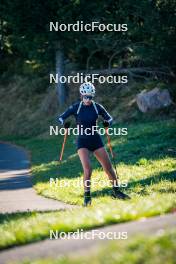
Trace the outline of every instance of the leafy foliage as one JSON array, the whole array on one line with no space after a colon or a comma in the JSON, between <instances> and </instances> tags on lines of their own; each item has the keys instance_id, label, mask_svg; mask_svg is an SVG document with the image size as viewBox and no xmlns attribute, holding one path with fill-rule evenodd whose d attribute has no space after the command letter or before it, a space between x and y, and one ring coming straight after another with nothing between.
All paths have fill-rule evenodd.
<instances>
[{"instance_id":1,"label":"leafy foliage","mask_svg":"<svg viewBox=\"0 0 176 264\"><path fill-rule=\"evenodd\" d=\"M173 54L175 53L175 35L174 30L175 20L174 11L176 7L175 1L167 0L155 0L147 1L143 0L113 1L115 0L107 1L103 0L100 5L98 0L90 1L81 0L63 1L51 1L17 0L13 1L7 0L2 3L0 11L1 23L0 29L2 34L1 49L1 58L7 62L7 58L13 59L15 63L18 59L18 66L22 65L20 69L23 70L25 64L32 68L33 72L46 72L54 66L54 57L57 41L61 42L67 59L76 64L81 68L85 68L88 57L93 53L90 63L90 67L96 68L107 67L109 59L114 55L111 66L135 66L137 65L174 67L175 63ZM128 24L128 29L127 33L117 32L49 32L49 21L64 23L74 23L79 20L85 23L93 21L98 21L105 24L112 23L123 23ZM1 68L1 72L8 71L7 67L4 64ZM19 69L17 66L15 70Z\"/></svg>"}]
</instances>

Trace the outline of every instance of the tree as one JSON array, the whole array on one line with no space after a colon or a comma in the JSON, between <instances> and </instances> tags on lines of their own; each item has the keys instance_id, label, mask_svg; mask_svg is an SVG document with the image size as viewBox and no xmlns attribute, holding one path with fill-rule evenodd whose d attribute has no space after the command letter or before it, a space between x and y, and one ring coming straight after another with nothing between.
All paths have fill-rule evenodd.
<instances>
[{"instance_id":1,"label":"tree","mask_svg":"<svg viewBox=\"0 0 176 264\"><path fill-rule=\"evenodd\" d=\"M33 67L34 72L37 68L40 75L40 68L46 73L55 67L57 72L61 75L64 71L65 61L68 60L77 64L79 69L85 69L87 64L91 69L113 67L163 67L175 69L175 37L174 26L176 21L175 20L174 12L176 5L175 1L169 0L153 0L149 1L143 0L110 0L108 1L102 0L101 3L97 0L92 1L78 0L51 0L42 1L26 0L6 0L1 4L0 13L1 47L3 46L3 52L1 48L1 55L4 60L9 57L21 62L21 65L26 63L26 61L30 61L31 65L40 65L40 67ZM124 23L128 24L128 31L125 33L109 32L75 32L71 31L57 32L49 32L49 25L50 21L68 24L78 21L82 21L87 24L93 21L98 21L105 24L112 23L120 24ZM64 86L58 83L57 87L59 104L65 103L66 99Z\"/></svg>"}]
</instances>

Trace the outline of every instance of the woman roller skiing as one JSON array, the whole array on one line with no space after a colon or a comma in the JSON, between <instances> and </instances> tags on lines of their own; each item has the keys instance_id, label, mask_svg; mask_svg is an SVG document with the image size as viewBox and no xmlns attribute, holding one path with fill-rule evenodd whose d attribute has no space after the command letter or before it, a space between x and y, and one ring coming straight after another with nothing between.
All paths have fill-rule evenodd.
<instances>
[{"instance_id":1,"label":"woman roller skiing","mask_svg":"<svg viewBox=\"0 0 176 264\"><path fill-rule=\"evenodd\" d=\"M113 168L108 154L105 148L102 140L100 136L97 131L94 133L79 133L76 143L78 155L82 164L84 175L84 206L87 206L91 204L91 193L90 188L91 176L92 172L90 163L89 152L93 152L94 155L100 163L112 184L112 194L114 198L123 199L129 199L130 197L119 190L117 176ZM92 100L95 95L95 88L93 84L89 82L85 82L80 87L80 91L81 101L74 104L69 107L63 114L59 115L58 120L62 126L65 122L65 121L69 116L74 115L78 127L84 129L81 131L91 131L92 127L95 127L99 115L104 119L103 124L105 128L111 125L113 120L109 113L105 109L102 105L97 103ZM65 127L68 125L66 123Z\"/></svg>"}]
</instances>

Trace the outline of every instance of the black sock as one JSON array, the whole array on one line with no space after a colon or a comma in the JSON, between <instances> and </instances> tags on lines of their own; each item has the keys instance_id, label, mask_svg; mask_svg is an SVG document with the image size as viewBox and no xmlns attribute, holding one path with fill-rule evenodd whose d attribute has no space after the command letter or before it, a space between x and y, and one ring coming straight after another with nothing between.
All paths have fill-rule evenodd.
<instances>
[{"instance_id":1,"label":"black sock","mask_svg":"<svg viewBox=\"0 0 176 264\"><path fill-rule=\"evenodd\" d=\"M115 191L119 191L119 186L113 186L113 190Z\"/></svg>"},{"instance_id":2,"label":"black sock","mask_svg":"<svg viewBox=\"0 0 176 264\"><path fill-rule=\"evenodd\" d=\"M86 190L84 193L84 196L90 196L90 190Z\"/></svg>"}]
</instances>

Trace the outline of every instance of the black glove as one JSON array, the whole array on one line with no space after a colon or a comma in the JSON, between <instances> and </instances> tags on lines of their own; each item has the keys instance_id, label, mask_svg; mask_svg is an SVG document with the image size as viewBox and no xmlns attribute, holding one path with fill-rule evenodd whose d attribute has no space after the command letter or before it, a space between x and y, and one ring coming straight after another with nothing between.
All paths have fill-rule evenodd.
<instances>
[{"instance_id":1,"label":"black glove","mask_svg":"<svg viewBox=\"0 0 176 264\"><path fill-rule=\"evenodd\" d=\"M71 123L69 121L64 123L64 128L67 128L65 129L69 128Z\"/></svg>"},{"instance_id":2,"label":"black glove","mask_svg":"<svg viewBox=\"0 0 176 264\"><path fill-rule=\"evenodd\" d=\"M103 121L103 123L102 123L105 128L108 127L109 127L109 122L107 121Z\"/></svg>"}]
</instances>

